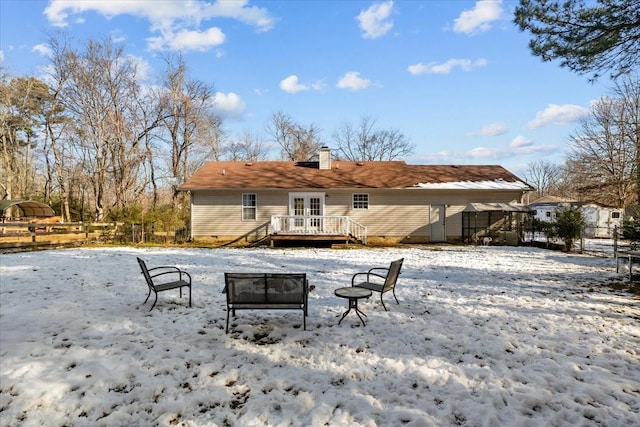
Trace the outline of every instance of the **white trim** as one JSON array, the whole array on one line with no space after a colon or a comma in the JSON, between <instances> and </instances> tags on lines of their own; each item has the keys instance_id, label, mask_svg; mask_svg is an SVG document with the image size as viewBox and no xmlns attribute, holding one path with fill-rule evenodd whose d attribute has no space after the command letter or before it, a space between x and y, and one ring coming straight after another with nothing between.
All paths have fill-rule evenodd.
<instances>
[{"instance_id":1,"label":"white trim","mask_svg":"<svg viewBox=\"0 0 640 427\"><path fill-rule=\"evenodd\" d=\"M258 194L254 192L244 192L242 193L241 194L241 222L256 222L258 219ZM251 219L252 218L245 218L244 214L245 210L244 197L246 195L251 195L255 196L255 206L252 207L255 211L255 218ZM247 208L251 208L250 206L246 206Z\"/></svg>"},{"instance_id":2,"label":"white trim","mask_svg":"<svg viewBox=\"0 0 640 427\"><path fill-rule=\"evenodd\" d=\"M368 211L370 207L371 203L371 198L369 193L363 192L353 192L351 196L351 209L354 210ZM356 208L354 203L354 199L355 195L366 195L367 197L366 204L367 202L367 207L365 208Z\"/></svg>"},{"instance_id":3,"label":"white trim","mask_svg":"<svg viewBox=\"0 0 640 427\"><path fill-rule=\"evenodd\" d=\"M289 192L289 215L295 215L293 202L295 198L305 198L305 209L309 207L307 205L309 198L320 198L320 208L321 210L320 215L323 216L325 211L325 192Z\"/></svg>"}]
</instances>

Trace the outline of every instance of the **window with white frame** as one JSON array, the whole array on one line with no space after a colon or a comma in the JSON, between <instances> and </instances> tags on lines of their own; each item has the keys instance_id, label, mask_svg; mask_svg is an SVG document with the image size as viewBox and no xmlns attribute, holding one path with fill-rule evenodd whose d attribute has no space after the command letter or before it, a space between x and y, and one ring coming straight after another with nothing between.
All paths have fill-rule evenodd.
<instances>
[{"instance_id":1,"label":"window with white frame","mask_svg":"<svg viewBox=\"0 0 640 427\"><path fill-rule=\"evenodd\" d=\"M352 203L353 209L363 209L365 210L369 208L369 194L363 193L354 193L353 195L353 199Z\"/></svg>"},{"instance_id":2,"label":"window with white frame","mask_svg":"<svg viewBox=\"0 0 640 427\"><path fill-rule=\"evenodd\" d=\"M242 220L244 221L257 220L257 195L254 193L242 193Z\"/></svg>"}]
</instances>

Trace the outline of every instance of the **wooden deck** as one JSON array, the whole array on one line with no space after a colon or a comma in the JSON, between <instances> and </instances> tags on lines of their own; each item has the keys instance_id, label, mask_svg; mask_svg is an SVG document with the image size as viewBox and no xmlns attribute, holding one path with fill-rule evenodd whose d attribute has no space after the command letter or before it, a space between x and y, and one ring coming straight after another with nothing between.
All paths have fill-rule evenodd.
<instances>
[{"instance_id":1,"label":"wooden deck","mask_svg":"<svg viewBox=\"0 0 640 427\"><path fill-rule=\"evenodd\" d=\"M315 241L338 242L349 243L349 242L366 244L367 234L366 226L359 224L347 216L299 216L277 215L271 217L270 232L270 239L273 241Z\"/></svg>"},{"instance_id":2,"label":"wooden deck","mask_svg":"<svg viewBox=\"0 0 640 427\"><path fill-rule=\"evenodd\" d=\"M363 243L354 237L347 235L313 234L303 234L297 233L295 234L279 233L277 234L271 234L270 237L271 242L288 242L290 243L297 242L301 243L306 242L314 242L318 243L321 242L341 244L359 244Z\"/></svg>"}]
</instances>

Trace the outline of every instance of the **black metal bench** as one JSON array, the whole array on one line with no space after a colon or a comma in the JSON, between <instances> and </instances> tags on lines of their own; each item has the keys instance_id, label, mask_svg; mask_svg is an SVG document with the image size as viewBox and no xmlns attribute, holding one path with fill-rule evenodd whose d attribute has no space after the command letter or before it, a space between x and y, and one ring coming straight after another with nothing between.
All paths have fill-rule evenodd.
<instances>
[{"instance_id":1,"label":"black metal bench","mask_svg":"<svg viewBox=\"0 0 640 427\"><path fill-rule=\"evenodd\" d=\"M154 308L158 298L158 292L180 288L180 296L182 299L182 288L185 287L189 289L189 307L191 307L191 278L190 274L174 266L162 266L151 268L147 268L146 262L140 258L136 258L139 264L149 289L148 295L143 304L147 302L152 292L155 294L155 299L150 311ZM164 281L162 279L168 279L168 281ZM161 276L163 278L156 279Z\"/></svg>"},{"instance_id":2,"label":"black metal bench","mask_svg":"<svg viewBox=\"0 0 640 427\"><path fill-rule=\"evenodd\" d=\"M235 318L236 310L281 309L298 309L303 311L303 329L306 330L306 317L308 313L308 282L305 273L225 273L225 290L227 303L226 334L229 329L229 318L231 313Z\"/></svg>"}]
</instances>

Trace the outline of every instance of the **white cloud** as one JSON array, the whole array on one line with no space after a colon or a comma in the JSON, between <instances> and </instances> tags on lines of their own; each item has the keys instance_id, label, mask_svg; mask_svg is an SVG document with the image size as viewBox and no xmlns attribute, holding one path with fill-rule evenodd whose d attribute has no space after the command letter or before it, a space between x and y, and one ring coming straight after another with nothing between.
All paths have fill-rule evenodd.
<instances>
[{"instance_id":1,"label":"white cloud","mask_svg":"<svg viewBox=\"0 0 640 427\"><path fill-rule=\"evenodd\" d=\"M118 43L126 41L126 35L124 34L119 30L115 30L111 32L111 39L113 42Z\"/></svg>"},{"instance_id":2,"label":"white cloud","mask_svg":"<svg viewBox=\"0 0 640 427\"><path fill-rule=\"evenodd\" d=\"M180 19L194 12L192 2L167 1L163 2L133 1L113 1L91 0L78 1L76 0L51 0L49 4L44 10L44 14L52 25L63 27L68 26L68 22L71 17L77 17L84 13L92 11L102 15L110 19L119 15L132 15L146 18L153 22L159 23L163 21L170 23L174 18Z\"/></svg>"},{"instance_id":3,"label":"white cloud","mask_svg":"<svg viewBox=\"0 0 640 427\"><path fill-rule=\"evenodd\" d=\"M266 31L273 28L274 20L266 9L255 6L247 6L249 0L225 1L212 2L197 0L188 1L180 0L166 0L159 2L144 0L110 1L97 0L51 0L44 13L51 24L58 26L67 26L70 16L92 11L103 15L108 18L126 14L146 18L155 26L170 27L173 23L180 22L199 23L206 20L216 18L226 18L235 19L255 27L260 31Z\"/></svg>"},{"instance_id":4,"label":"white cloud","mask_svg":"<svg viewBox=\"0 0 640 427\"><path fill-rule=\"evenodd\" d=\"M558 147L551 145L536 145L531 141L524 137L518 136L507 147L476 147L466 151L461 152L451 151L443 151L425 156L421 159L427 163L436 164L458 164L494 161L501 161L519 156L536 155L543 155L556 152Z\"/></svg>"},{"instance_id":5,"label":"white cloud","mask_svg":"<svg viewBox=\"0 0 640 427\"><path fill-rule=\"evenodd\" d=\"M474 61L467 59L450 59L443 63L439 64L433 62L426 65L419 63L409 66L408 71L414 75L419 75L428 73L431 74L448 74L455 68L459 68L467 72L471 71L476 68L487 66L488 62L485 58L481 58Z\"/></svg>"},{"instance_id":6,"label":"white cloud","mask_svg":"<svg viewBox=\"0 0 640 427\"><path fill-rule=\"evenodd\" d=\"M359 23L359 27L363 32L363 38L372 39L380 37L386 34L393 26L393 21L389 18L393 10L393 1L389 0L389 1L374 3L367 9L360 12L356 19Z\"/></svg>"},{"instance_id":7,"label":"white cloud","mask_svg":"<svg viewBox=\"0 0 640 427\"><path fill-rule=\"evenodd\" d=\"M338 80L337 87L342 89L359 90L364 89L371 86L371 81L367 79L360 77L360 72L348 72L341 78Z\"/></svg>"},{"instance_id":8,"label":"white cloud","mask_svg":"<svg viewBox=\"0 0 640 427\"><path fill-rule=\"evenodd\" d=\"M327 85L326 84L324 81L320 80L317 81L311 84L311 88L317 91L321 91L325 90Z\"/></svg>"},{"instance_id":9,"label":"white cloud","mask_svg":"<svg viewBox=\"0 0 640 427\"><path fill-rule=\"evenodd\" d=\"M474 9L463 11L459 17L454 20L454 31L462 33L470 34L487 31L491 28L491 23L501 18L502 12L502 0L480 0L476 2Z\"/></svg>"},{"instance_id":10,"label":"white cloud","mask_svg":"<svg viewBox=\"0 0 640 427\"><path fill-rule=\"evenodd\" d=\"M297 75L291 75L284 79L280 82L279 87L284 91L288 93L297 93L297 92L309 90L309 86L304 84L300 84Z\"/></svg>"},{"instance_id":11,"label":"white cloud","mask_svg":"<svg viewBox=\"0 0 640 427\"><path fill-rule=\"evenodd\" d=\"M493 123L488 125L487 125L476 131L467 133L467 136L495 136L503 134L508 129L504 123Z\"/></svg>"},{"instance_id":12,"label":"white cloud","mask_svg":"<svg viewBox=\"0 0 640 427\"><path fill-rule=\"evenodd\" d=\"M427 71L427 66L421 63L418 63L413 65L409 65L407 69L410 73L414 75L418 75L425 74Z\"/></svg>"},{"instance_id":13,"label":"white cloud","mask_svg":"<svg viewBox=\"0 0 640 427\"><path fill-rule=\"evenodd\" d=\"M0 63L3 63L4 61L4 54L3 50L0 50Z\"/></svg>"},{"instance_id":14,"label":"white cloud","mask_svg":"<svg viewBox=\"0 0 640 427\"><path fill-rule=\"evenodd\" d=\"M306 91L312 89L318 91L324 90L326 86L325 82L319 81L313 83L305 84L299 82L299 77L295 75L291 75L284 79L280 82L279 87L285 92L294 94L302 91Z\"/></svg>"},{"instance_id":15,"label":"white cloud","mask_svg":"<svg viewBox=\"0 0 640 427\"><path fill-rule=\"evenodd\" d=\"M51 24L63 27L69 25L69 20L87 12L95 12L109 18L121 15L130 15L147 19L149 23L150 31L159 35L148 39L151 49L205 50L224 42L223 32L218 28L214 27L205 30L200 29L201 23L218 18L234 19L254 27L260 32L271 30L275 22L266 9L255 6L248 6L248 0L210 2L197 0L190 1L170 0L155 2L144 0L114 1L94 0L51 0L44 13ZM180 40L174 40L177 36Z\"/></svg>"},{"instance_id":16,"label":"white cloud","mask_svg":"<svg viewBox=\"0 0 640 427\"><path fill-rule=\"evenodd\" d=\"M554 124L566 124L578 121L579 120L590 113L588 109L577 105L569 104L559 105L555 104L550 104L546 109L536 114L536 118L525 125L527 129L533 129Z\"/></svg>"},{"instance_id":17,"label":"white cloud","mask_svg":"<svg viewBox=\"0 0 640 427\"><path fill-rule=\"evenodd\" d=\"M164 50L187 51L191 50L198 51L206 51L213 47L224 43L225 39L224 33L218 27L212 27L205 31L182 30L176 33L167 32L158 37L147 38L150 47L154 50Z\"/></svg>"},{"instance_id":18,"label":"white cloud","mask_svg":"<svg viewBox=\"0 0 640 427\"><path fill-rule=\"evenodd\" d=\"M46 57L50 57L51 51L51 50L48 45L44 44L38 44L33 46L31 50L38 53L42 56Z\"/></svg>"},{"instance_id":19,"label":"white cloud","mask_svg":"<svg viewBox=\"0 0 640 427\"><path fill-rule=\"evenodd\" d=\"M151 75L152 68L148 61L142 57L131 55L127 55L127 59L135 65L137 77L141 79L139 80L145 81L149 79Z\"/></svg>"},{"instance_id":20,"label":"white cloud","mask_svg":"<svg viewBox=\"0 0 640 427\"><path fill-rule=\"evenodd\" d=\"M514 148L523 149L526 147L530 147L533 146L533 141L523 136L518 136L514 138L510 144L510 147Z\"/></svg>"},{"instance_id":21,"label":"white cloud","mask_svg":"<svg viewBox=\"0 0 640 427\"><path fill-rule=\"evenodd\" d=\"M218 114L224 118L235 119L240 118L245 112L246 108L246 104L240 97L240 96L232 92L227 93L217 92L214 99L214 109Z\"/></svg>"}]
</instances>

